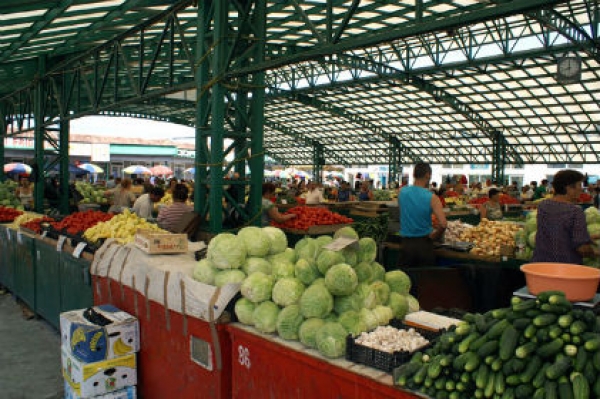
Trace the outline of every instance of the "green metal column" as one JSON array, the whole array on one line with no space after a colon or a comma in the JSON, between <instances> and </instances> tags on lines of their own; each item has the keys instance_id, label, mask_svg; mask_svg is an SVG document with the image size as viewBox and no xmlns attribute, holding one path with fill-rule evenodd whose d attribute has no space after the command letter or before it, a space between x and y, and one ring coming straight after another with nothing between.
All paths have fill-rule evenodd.
<instances>
[{"instance_id":1,"label":"green metal column","mask_svg":"<svg viewBox=\"0 0 600 399\"><path fill-rule=\"evenodd\" d=\"M250 112L251 157L248 163L251 171L251 175L249 199L249 214L254 225L260 225L261 221L262 195L262 184L264 177L264 163L265 159L264 150L264 117L265 95L265 73L263 71L252 74L252 102ZM254 29L255 38L257 41L253 53L255 62L263 62L265 58L266 24L266 0L257 0L255 3L255 10L252 22Z\"/></svg>"},{"instance_id":2,"label":"green metal column","mask_svg":"<svg viewBox=\"0 0 600 399\"><path fill-rule=\"evenodd\" d=\"M66 120L61 120L60 124L59 139L59 149L60 187L60 192L59 207L60 213L64 215L69 214L69 170L69 133L70 123Z\"/></svg>"},{"instance_id":3,"label":"green metal column","mask_svg":"<svg viewBox=\"0 0 600 399\"><path fill-rule=\"evenodd\" d=\"M5 164L5 145L4 141L6 137L7 131L6 121L5 114L0 104L0 164L3 165ZM5 182L6 176L2 170L0 173L0 182Z\"/></svg>"},{"instance_id":4,"label":"green metal column","mask_svg":"<svg viewBox=\"0 0 600 399\"><path fill-rule=\"evenodd\" d=\"M507 142L502 133L498 131L494 131L493 136L493 148L492 179L498 183L498 185L505 185L505 168L506 160Z\"/></svg>"},{"instance_id":5,"label":"green metal column","mask_svg":"<svg viewBox=\"0 0 600 399\"><path fill-rule=\"evenodd\" d=\"M401 184L402 170L402 165L400 164L402 157L402 145L399 140L395 137L390 137L390 143L388 167L388 187L392 182L396 181Z\"/></svg>"},{"instance_id":6,"label":"green metal column","mask_svg":"<svg viewBox=\"0 0 600 399\"><path fill-rule=\"evenodd\" d=\"M209 102L209 93L208 89L204 90L209 81L209 65L208 58L204 59L209 47L207 44L207 28L210 24L211 16L210 17L211 2L201 0L198 4L198 13L197 24L198 38L196 47L195 62L195 76L197 95L195 137L195 170L194 193L194 209L198 213L206 217L207 201L207 163L208 161L206 143L206 137L208 133L208 116L210 111Z\"/></svg>"},{"instance_id":7,"label":"green metal column","mask_svg":"<svg viewBox=\"0 0 600 399\"><path fill-rule=\"evenodd\" d=\"M210 190L208 199L210 216L209 226L211 232L217 233L222 230L223 214L222 209L223 187L223 174L222 165L224 161L224 153L225 113L226 109L225 98L227 90L221 79L212 86L211 103L210 143L209 172ZM226 70L228 57L228 9L229 1L222 0L212 3L215 11L214 20L213 39L215 43L212 67L214 76L222 76Z\"/></svg>"},{"instance_id":8,"label":"green metal column","mask_svg":"<svg viewBox=\"0 0 600 399\"><path fill-rule=\"evenodd\" d=\"M43 97L43 85L39 82L35 85L34 92L34 141L35 167L34 172L35 176L34 197L34 203L35 211L43 214L44 187L44 126L43 128L44 116L42 115ZM41 56L38 60L38 72L39 76L44 76L46 69L46 58Z\"/></svg>"},{"instance_id":9,"label":"green metal column","mask_svg":"<svg viewBox=\"0 0 600 399\"><path fill-rule=\"evenodd\" d=\"M314 144L313 151L313 172L314 180L318 183L322 183L322 174L324 162L323 147L321 144Z\"/></svg>"}]
</instances>

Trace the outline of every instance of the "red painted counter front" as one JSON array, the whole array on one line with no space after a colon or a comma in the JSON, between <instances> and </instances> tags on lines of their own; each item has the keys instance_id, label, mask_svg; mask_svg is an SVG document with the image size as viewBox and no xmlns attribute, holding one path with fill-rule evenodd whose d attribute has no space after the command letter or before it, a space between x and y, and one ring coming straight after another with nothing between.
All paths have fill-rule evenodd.
<instances>
[{"instance_id":1,"label":"red painted counter front","mask_svg":"<svg viewBox=\"0 0 600 399\"><path fill-rule=\"evenodd\" d=\"M391 374L344 360L328 361L311 350L306 350L300 343L285 341L273 335L261 334L248 327L236 323L228 325L232 347L232 399L391 399L415 399L419 397L393 387Z\"/></svg>"},{"instance_id":2,"label":"red painted counter front","mask_svg":"<svg viewBox=\"0 0 600 399\"><path fill-rule=\"evenodd\" d=\"M147 301L144 295L111 279L93 276L94 301L96 305L109 303L137 317L140 325L141 350L138 354L138 388L139 396L145 399L164 399L169 398L186 399L191 398L229 399L231 395L231 345L226 325L216 324L216 333L211 331L211 327L208 322L166 309L162 304L152 301ZM203 364L209 364L210 370L192 359L192 340L195 345L194 357L204 359ZM217 356L217 347L220 352L220 368Z\"/></svg>"}]
</instances>

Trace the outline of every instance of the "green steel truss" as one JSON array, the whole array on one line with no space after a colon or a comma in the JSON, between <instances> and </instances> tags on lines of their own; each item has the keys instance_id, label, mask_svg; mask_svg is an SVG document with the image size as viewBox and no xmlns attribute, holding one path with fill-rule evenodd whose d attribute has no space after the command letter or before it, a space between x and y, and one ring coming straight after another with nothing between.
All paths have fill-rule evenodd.
<instances>
[{"instance_id":1,"label":"green steel truss","mask_svg":"<svg viewBox=\"0 0 600 399\"><path fill-rule=\"evenodd\" d=\"M198 185L195 192L197 210L207 216L213 229L220 223L221 197L235 203L223 193L224 174L236 170L251 190L249 207L240 210L250 223L257 215L263 152L289 165L314 164L317 158L333 165L397 164L391 174L398 173L398 167L421 159L435 163L493 163L500 176L504 163L600 163L600 106L600 7L596 0L431 0L398 1L380 0L220 0L21 1L5 0L0 6L0 111L7 136L56 127L68 138L68 120L87 115L130 115L196 126ZM556 80L557 61L567 54L582 59L581 79L567 85ZM62 154L59 138L47 132L36 135L59 143L55 152ZM252 169L252 180L243 179L244 164ZM41 73L38 64L48 65Z\"/></svg>"}]
</instances>

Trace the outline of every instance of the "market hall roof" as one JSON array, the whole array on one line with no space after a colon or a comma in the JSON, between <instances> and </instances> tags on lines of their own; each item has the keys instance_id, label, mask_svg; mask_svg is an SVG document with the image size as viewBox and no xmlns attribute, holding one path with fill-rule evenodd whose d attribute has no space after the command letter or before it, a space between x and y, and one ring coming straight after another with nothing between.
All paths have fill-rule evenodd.
<instances>
[{"instance_id":1,"label":"market hall roof","mask_svg":"<svg viewBox=\"0 0 600 399\"><path fill-rule=\"evenodd\" d=\"M241 75L266 69L265 146L270 156L289 164L312 164L314 145L322 145L327 164L387 164L393 151L400 150L402 164L425 160L435 163L492 163L493 144L500 142L506 149L507 163L600 163L600 7L596 0L553 1L549 0L360 0L267 0L266 57L263 62L230 67L227 78L234 84ZM108 75L116 53L122 64L143 64L141 75L132 68L119 71L119 78L143 89L76 110L73 117L96 113L150 117L191 125L195 124L195 88L190 56L195 50L198 10L192 1L127 0L105 1L64 0L60 1L3 0L0 4L0 99L15 103L15 91L36 78L40 56L44 56L49 77L61 68L79 68L89 74L97 67L101 76ZM557 65L566 57L574 58L573 69L581 63L581 72L572 81L557 79ZM229 18L241 19L250 1L232 0Z\"/></svg>"}]
</instances>

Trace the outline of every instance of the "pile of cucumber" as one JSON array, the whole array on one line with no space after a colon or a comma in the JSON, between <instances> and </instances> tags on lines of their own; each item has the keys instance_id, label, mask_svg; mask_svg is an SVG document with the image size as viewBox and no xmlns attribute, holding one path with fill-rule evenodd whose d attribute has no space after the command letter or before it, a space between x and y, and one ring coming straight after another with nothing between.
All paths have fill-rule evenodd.
<instances>
[{"instance_id":1,"label":"pile of cucumber","mask_svg":"<svg viewBox=\"0 0 600 399\"><path fill-rule=\"evenodd\" d=\"M410 361L396 370L396 383L405 388L421 392L432 398L448 399L496 398L539 399L543 398L576 399L600 398L600 321L591 310L574 309L561 291L545 291L534 300L525 300L518 297L512 298L510 307L490 311L484 314L466 314L461 323L444 334L426 351L415 353Z\"/></svg>"}]
</instances>

